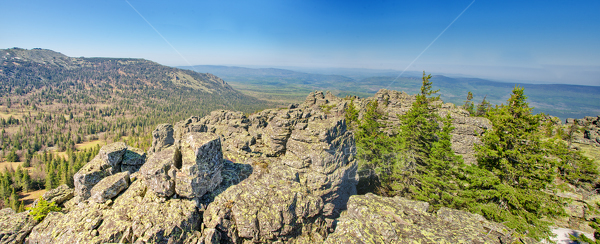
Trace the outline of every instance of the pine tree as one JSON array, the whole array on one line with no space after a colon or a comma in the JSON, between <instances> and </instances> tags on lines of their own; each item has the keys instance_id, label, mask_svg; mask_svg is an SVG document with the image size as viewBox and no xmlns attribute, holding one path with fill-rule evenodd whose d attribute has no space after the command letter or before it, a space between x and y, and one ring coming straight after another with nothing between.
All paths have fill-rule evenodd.
<instances>
[{"instance_id":1,"label":"pine tree","mask_svg":"<svg viewBox=\"0 0 600 244\"><path fill-rule=\"evenodd\" d=\"M476 116L486 116L487 112L491 109L491 104L486 100L487 96L487 94L479 105L478 103L476 114Z\"/></svg>"},{"instance_id":2,"label":"pine tree","mask_svg":"<svg viewBox=\"0 0 600 244\"><path fill-rule=\"evenodd\" d=\"M466 100L464 105L463 106L464 109L468 111L470 115L474 115L475 113L475 109L474 104L472 100L473 98L473 94L469 91L467 96L467 100Z\"/></svg>"},{"instance_id":3,"label":"pine tree","mask_svg":"<svg viewBox=\"0 0 600 244\"><path fill-rule=\"evenodd\" d=\"M50 190L54 188L54 183L56 180L56 175L53 168L52 169L51 164L48 164L48 169L46 173L45 182L45 188L46 190Z\"/></svg>"},{"instance_id":4,"label":"pine tree","mask_svg":"<svg viewBox=\"0 0 600 244\"><path fill-rule=\"evenodd\" d=\"M443 126L436 134L438 139L432 143L429 157L425 159L425 164L419 170L419 175L416 176L417 180L417 185L411 192L413 199L429 202L434 208L438 208L442 206L460 208L463 201L461 192L462 178L464 178L463 168L464 166L462 159L454 153L451 147L451 133L454 128L452 125L452 120L449 114L444 118L439 118Z\"/></svg>"},{"instance_id":5,"label":"pine tree","mask_svg":"<svg viewBox=\"0 0 600 244\"><path fill-rule=\"evenodd\" d=\"M548 153L540 139L540 116L532 114L524 93L524 89L516 86L506 104L490 110L487 114L494 128L487 131L482 138L482 145L476 146L479 169L471 168L470 173L479 177L469 177L470 184L470 194L481 203L474 207L470 207L471 211L483 214L486 218L499 222L505 222L508 227L514 228L520 232L529 232L530 237L541 238L547 236L549 232L547 221L540 220L545 216L551 217L561 215L564 211L558 198L545 192L555 178L556 164L547 157Z\"/></svg>"},{"instance_id":6,"label":"pine tree","mask_svg":"<svg viewBox=\"0 0 600 244\"><path fill-rule=\"evenodd\" d=\"M552 161L546 158L543 152L540 137L538 130L540 123L540 116L531 114L532 108L529 108L524 93L524 89L520 87L515 87L511 96L506 105L502 105L497 109L490 111L488 117L491 121L493 125L493 129L484 134L483 140L484 146L478 147L478 162L480 166L484 167L498 175L503 182L511 186L527 189L544 189L554 178L554 165Z\"/></svg>"},{"instance_id":7,"label":"pine tree","mask_svg":"<svg viewBox=\"0 0 600 244\"><path fill-rule=\"evenodd\" d=\"M347 107L345 111L345 118L347 123L349 127L351 127L356 123L358 122L358 118L359 112L355 107L354 103L354 99L351 99L351 100Z\"/></svg>"},{"instance_id":8,"label":"pine tree","mask_svg":"<svg viewBox=\"0 0 600 244\"><path fill-rule=\"evenodd\" d=\"M419 191L417 179L417 172L427 165L426 161L429 156L432 144L436 141L436 135L439 131L437 108L433 103L439 100L439 96L432 96L438 92L438 90L432 90L431 75L427 75L423 72L422 86L420 94L416 94L416 100L412 105L411 109L405 114L400 116L401 124L398 135L396 136L395 149L397 153L395 160L388 160L388 167L391 171L389 177L384 177L384 181L389 185L394 195L399 195L414 194Z\"/></svg>"},{"instance_id":9,"label":"pine tree","mask_svg":"<svg viewBox=\"0 0 600 244\"><path fill-rule=\"evenodd\" d=\"M31 178L27 170L26 170L23 175L22 177L21 184L22 191L26 193L28 192L31 186Z\"/></svg>"},{"instance_id":10,"label":"pine tree","mask_svg":"<svg viewBox=\"0 0 600 244\"><path fill-rule=\"evenodd\" d=\"M361 123L356 130L357 156L363 163L370 164L377 164L378 162L379 155L381 155L380 148L381 150L381 140L382 138L380 129L382 125L379 121L383 116L377 111L378 107L378 103L376 100L368 103L366 112L364 114Z\"/></svg>"},{"instance_id":11,"label":"pine tree","mask_svg":"<svg viewBox=\"0 0 600 244\"><path fill-rule=\"evenodd\" d=\"M18 197L16 193L15 194L15 190L13 187L12 192L10 196L9 203L9 204L12 209L16 211L18 210Z\"/></svg>"}]
</instances>

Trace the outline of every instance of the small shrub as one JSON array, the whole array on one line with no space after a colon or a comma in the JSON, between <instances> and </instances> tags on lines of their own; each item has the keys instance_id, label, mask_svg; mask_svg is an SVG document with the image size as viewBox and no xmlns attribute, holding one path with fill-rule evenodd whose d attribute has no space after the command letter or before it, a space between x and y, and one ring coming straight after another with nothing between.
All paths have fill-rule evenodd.
<instances>
[{"instance_id":1,"label":"small shrub","mask_svg":"<svg viewBox=\"0 0 600 244\"><path fill-rule=\"evenodd\" d=\"M49 212L57 211L61 211L61 208L57 206L53 201L49 203L41 197L40 197L36 206L32 208L28 208L28 210L32 210L28 213L37 221L41 221L46 217Z\"/></svg>"}]
</instances>

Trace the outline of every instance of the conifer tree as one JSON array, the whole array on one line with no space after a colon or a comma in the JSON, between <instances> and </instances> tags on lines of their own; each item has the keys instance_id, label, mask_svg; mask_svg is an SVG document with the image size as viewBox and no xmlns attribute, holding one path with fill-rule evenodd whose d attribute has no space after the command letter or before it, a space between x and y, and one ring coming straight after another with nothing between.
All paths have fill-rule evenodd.
<instances>
[{"instance_id":1,"label":"conifer tree","mask_svg":"<svg viewBox=\"0 0 600 244\"><path fill-rule=\"evenodd\" d=\"M471 167L471 174L481 176L477 177L470 177L470 194L481 203L471 210L482 214L487 218L499 222L505 222L508 227L514 228L521 232L529 232L531 237L540 238L549 235L548 221L541 220L543 216L551 217L561 215L564 211L558 198L545 192L555 178L556 162L547 157L548 153L541 140L539 131L540 123L540 115L533 115L524 95L524 89L516 86L506 105L503 104L487 113L487 117L492 122L493 128L485 133L482 138L482 145L476 146L479 170ZM486 180L481 182L478 178Z\"/></svg>"},{"instance_id":2,"label":"conifer tree","mask_svg":"<svg viewBox=\"0 0 600 244\"><path fill-rule=\"evenodd\" d=\"M531 114L532 108L529 108L523 88L519 87L515 87L511 96L506 105L502 105L497 109L490 111L488 117L493 125L493 129L484 134L483 139L484 146L478 147L478 162L480 166L484 167L493 172L505 183L511 186L527 189L544 189L554 178L554 163L545 156L538 131L540 124L540 116Z\"/></svg>"},{"instance_id":3,"label":"conifer tree","mask_svg":"<svg viewBox=\"0 0 600 244\"><path fill-rule=\"evenodd\" d=\"M439 96L434 96L439 90L432 90L431 75L427 75L423 72L421 92L416 95L416 100L412 105L411 109L405 114L400 116L401 126L395 142L397 154L395 160L388 161L391 169L390 177L386 180L390 187L394 195L399 195L414 194L419 191L417 179L420 172L426 167L432 144L436 141L437 134L440 128L437 121L440 119L437 113L437 108L433 103L439 100Z\"/></svg>"},{"instance_id":4,"label":"conifer tree","mask_svg":"<svg viewBox=\"0 0 600 244\"><path fill-rule=\"evenodd\" d=\"M468 111L470 115L474 115L475 113L475 109L474 104L472 100L473 99L473 95L471 91L469 91L467 96L467 100L466 100L464 105L463 106L464 109Z\"/></svg>"}]
</instances>

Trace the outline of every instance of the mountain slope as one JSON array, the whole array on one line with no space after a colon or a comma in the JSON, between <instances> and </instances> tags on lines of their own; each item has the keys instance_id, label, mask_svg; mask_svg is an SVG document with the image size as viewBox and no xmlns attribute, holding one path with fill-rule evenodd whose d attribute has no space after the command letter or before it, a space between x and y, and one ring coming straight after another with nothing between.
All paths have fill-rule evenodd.
<instances>
[{"instance_id":1,"label":"mountain slope","mask_svg":"<svg viewBox=\"0 0 600 244\"><path fill-rule=\"evenodd\" d=\"M14 150L22 162L31 157L34 152L47 147L65 150L87 139L117 140L122 136L126 136L143 148L149 146L152 127L157 124L176 121L193 116L203 116L214 110L224 109L251 112L276 105L243 94L237 91L220 78L213 75L194 72L161 65L151 61L140 59L100 58L74 58L50 50L36 49L30 50L15 48L0 50L0 125L2 129L0 144L0 151L3 156Z\"/></svg>"}]
</instances>

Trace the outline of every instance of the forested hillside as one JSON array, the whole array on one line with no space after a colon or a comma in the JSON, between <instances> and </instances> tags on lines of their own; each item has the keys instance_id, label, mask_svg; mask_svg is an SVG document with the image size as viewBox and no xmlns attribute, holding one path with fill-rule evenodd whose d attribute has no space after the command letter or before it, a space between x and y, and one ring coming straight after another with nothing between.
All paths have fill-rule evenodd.
<instances>
[{"instance_id":1,"label":"forested hillside","mask_svg":"<svg viewBox=\"0 0 600 244\"><path fill-rule=\"evenodd\" d=\"M7 162L0 165L4 173L0 185L1 205L8 205L10 196L16 192L31 190L33 186L55 187L62 182L61 178L72 180L72 174L87 161L76 159L89 158L97 148L89 146L86 155L77 156L76 145L95 145L111 141L125 140L130 145L145 149L150 146L152 129L158 124L178 121L193 115L202 116L214 110L223 109L252 112L276 105L240 93L216 76L164 66L147 60L111 58L74 58L49 50L37 49L29 50L15 48L0 50L0 157L0 161L23 162L22 167L30 169L14 172ZM44 178L52 176L52 182L44 184ZM26 186L22 182L23 177L30 179ZM51 154L42 154L45 150Z\"/></svg>"}]
</instances>

